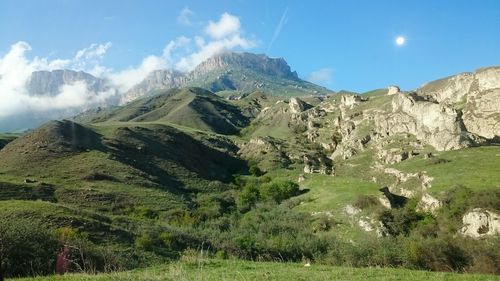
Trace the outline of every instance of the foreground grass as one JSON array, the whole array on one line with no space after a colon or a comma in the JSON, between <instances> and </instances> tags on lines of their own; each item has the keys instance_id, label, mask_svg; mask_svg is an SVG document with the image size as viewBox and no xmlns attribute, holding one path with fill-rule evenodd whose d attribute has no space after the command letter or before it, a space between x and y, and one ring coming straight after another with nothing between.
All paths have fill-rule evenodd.
<instances>
[{"instance_id":1,"label":"foreground grass","mask_svg":"<svg viewBox=\"0 0 500 281\"><path fill-rule=\"evenodd\" d=\"M76 274L70 274L62 276L55 276L20 279L14 280L65 280L69 281L86 280L172 280L180 281L189 280L284 280L290 281L295 280L389 280L483 280L500 280L500 276L476 275L420 271L388 268L360 268L336 267L314 264L309 267L296 263L253 262L236 260L195 260L191 261L177 262L171 264L126 272L94 275Z\"/></svg>"}]
</instances>

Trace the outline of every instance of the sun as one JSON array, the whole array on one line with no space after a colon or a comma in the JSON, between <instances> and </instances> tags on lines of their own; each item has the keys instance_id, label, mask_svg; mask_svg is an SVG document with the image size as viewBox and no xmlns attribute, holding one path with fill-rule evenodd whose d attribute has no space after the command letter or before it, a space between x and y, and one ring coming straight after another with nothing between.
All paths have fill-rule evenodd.
<instances>
[{"instance_id":1,"label":"sun","mask_svg":"<svg viewBox=\"0 0 500 281\"><path fill-rule=\"evenodd\" d=\"M401 46L405 44L406 38L402 36L398 36L395 41L398 46Z\"/></svg>"}]
</instances>

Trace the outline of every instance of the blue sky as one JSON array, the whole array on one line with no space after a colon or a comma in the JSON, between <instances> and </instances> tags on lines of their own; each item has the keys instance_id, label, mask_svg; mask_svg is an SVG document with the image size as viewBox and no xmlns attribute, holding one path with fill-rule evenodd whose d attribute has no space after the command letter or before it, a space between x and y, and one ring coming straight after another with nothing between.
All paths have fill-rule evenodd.
<instances>
[{"instance_id":1,"label":"blue sky","mask_svg":"<svg viewBox=\"0 0 500 281\"><path fill-rule=\"evenodd\" d=\"M170 41L179 43L179 37L190 40L190 44L176 44L175 54L162 64L173 67L184 57L201 52L201 45L192 42L199 40L203 46L224 39L206 30L210 23L221 24L221 16L225 13L230 16L229 21L238 19L237 30L228 30L238 36L239 43L233 44L232 49L266 54L273 57L284 57L293 69L304 79L311 79L334 90L346 89L360 92L395 84L406 90L413 89L427 81L488 65L500 65L500 0L459 1L455 0L388 1L256 1L252 0L218 1L112 1L108 0L92 1L61 0L51 1L1 0L0 5L0 59L8 53L16 42L25 41L31 48L23 54L29 61L36 57L48 60L75 58L76 52L95 44L103 46L107 43L105 50L84 63L72 62L65 67L78 65L84 68L97 65L109 73L139 67L147 56L161 56ZM395 45L395 38L402 35L407 39L403 46Z\"/></svg>"}]
</instances>

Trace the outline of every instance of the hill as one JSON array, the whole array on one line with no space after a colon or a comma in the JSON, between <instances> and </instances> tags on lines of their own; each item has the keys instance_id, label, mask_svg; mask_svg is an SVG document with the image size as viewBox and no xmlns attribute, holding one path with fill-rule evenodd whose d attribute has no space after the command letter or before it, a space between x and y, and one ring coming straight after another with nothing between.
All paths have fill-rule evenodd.
<instances>
[{"instance_id":1,"label":"hill","mask_svg":"<svg viewBox=\"0 0 500 281\"><path fill-rule=\"evenodd\" d=\"M266 261L296 261L309 260L326 265L396 267L442 271L500 273L498 252L500 159L497 101L500 93L500 68L491 67L469 74L432 82L412 92L401 92L396 86L372 91L362 95L345 91L335 95L276 96L260 91L233 93L224 98L201 88L189 87L164 90L122 106L92 111L74 118L80 122L66 120L50 122L11 141L0 150L0 216L3 222L0 235L10 229L22 229L27 220L40 223L40 236L49 230L72 249L74 262L69 271L91 271L86 266L91 263L95 271L124 270L177 260L193 249L203 249L216 257ZM35 270L18 274L51 273L57 254L53 253ZM293 80L286 68L277 67L267 70ZM8 260L20 260L15 255Z\"/></svg>"},{"instance_id":2,"label":"hill","mask_svg":"<svg viewBox=\"0 0 500 281\"><path fill-rule=\"evenodd\" d=\"M192 128L210 131L223 134L235 134L242 128L248 125L249 120L240 111L236 106L230 103L208 91L201 88L189 87L191 88L176 89L157 91L155 96L138 100L123 107L111 110L107 110L90 119L90 122L167 122Z\"/></svg>"}]
</instances>

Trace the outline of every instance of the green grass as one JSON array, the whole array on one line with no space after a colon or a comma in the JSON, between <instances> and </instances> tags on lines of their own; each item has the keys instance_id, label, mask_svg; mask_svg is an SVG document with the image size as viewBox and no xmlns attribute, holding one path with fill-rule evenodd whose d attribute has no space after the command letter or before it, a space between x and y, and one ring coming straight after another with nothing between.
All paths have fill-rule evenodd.
<instances>
[{"instance_id":1,"label":"green grass","mask_svg":"<svg viewBox=\"0 0 500 281\"><path fill-rule=\"evenodd\" d=\"M487 281L500 280L499 276L448 273L386 268L364 268L336 267L312 264L309 268L299 263L261 262L257 262L234 260L197 260L186 262L179 262L153 267L124 272L94 275L80 274L69 274L62 276L54 276L33 278L15 279L16 280L37 280L41 281L48 280L74 281L87 280L173 280L177 281L192 280L203 280L207 281L214 280L287 280L348 280L353 281L360 280L364 281L417 280L464 280Z\"/></svg>"},{"instance_id":2,"label":"green grass","mask_svg":"<svg viewBox=\"0 0 500 281\"><path fill-rule=\"evenodd\" d=\"M352 177L343 177L341 176L335 177L327 175L315 174L306 174L306 180L300 185L310 190L301 196L305 202L299 205L296 209L309 212L326 211L340 212L347 204L354 202L358 195L365 194L367 195L379 193L377 184Z\"/></svg>"},{"instance_id":3,"label":"green grass","mask_svg":"<svg viewBox=\"0 0 500 281\"><path fill-rule=\"evenodd\" d=\"M428 175L434 177L429 192L436 193L447 190L455 186L462 185L474 190L495 189L500 188L500 146L485 146L451 151L435 153L435 157L450 161L436 164L431 164L429 159L424 159L424 157L418 157L404 161L393 166L397 169L406 172L412 172L427 171Z\"/></svg>"}]
</instances>

